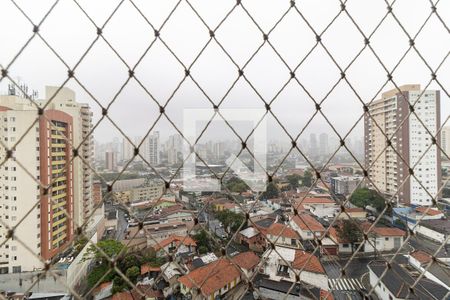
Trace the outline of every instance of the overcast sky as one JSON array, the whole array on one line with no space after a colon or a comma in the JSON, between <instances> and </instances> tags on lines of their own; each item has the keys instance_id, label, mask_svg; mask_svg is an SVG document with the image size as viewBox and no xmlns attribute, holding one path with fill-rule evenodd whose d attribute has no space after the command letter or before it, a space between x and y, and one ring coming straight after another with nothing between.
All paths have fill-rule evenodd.
<instances>
[{"instance_id":1,"label":"overcast sky","mask_svg":"<svg viewBox=\"0 0 450 300\"><path fill-rule=\"evenodd\" d=\"M95 27L72 0L61 0L40 28L40 34L72 69L97 36ZM75 71L75 75L100 103L105 106L113 99L128 78L128 68L107 45L104 40L99 39ZM154 31L128 0L124 2L103 30L103 35L132 69L154 39ZM61 85L67 76L67 67L53 54L39 37L35 37L9 69L9 74L39 91L42 98L45 85ZM208 30L185 1L181 1L177 9L160 31L160 37L185 65L189 66L210 38ZM160 104L165 104L184 76L184 69L161 41L157 40L135 70L135 75ZM159 107L133 78L122 91L109 110L110 117L130 136L144 135L159 114ZM216 104L220 101L238 76L237 68L213 39L191 69L191 75ZM241 68L263 42L263 35L240 6L225 20L215 33L217 39ZM269 35L269 40L290 67L294 69L316 43L315 35L295 10L291 10ZM289 78L289 71L267 42L244 70L245 75L266 101L271 101ZM0 64L6 67L32 34L32 25L10 1L0 1ZM339 71L320 44L297 70L296 75L310 95L320 101L340 78ZM277 97L272 106L273 111L294 136L303 128L315 111L313 102L296 82L291 81ZM339 65L345 68L365 44L363 38L346 14L342 14L324 34L321 39ZM345 134L362 115L362 105L346 82L341 82L322 105L323 111L341 134ZM372 100L386 80L386 73L367 47L345 74L364 102ZM390 71L409 47L409 40L392 16L388 16L369 42ZM416 47L434 70L450 50L450 34L434 14L416 39ZM181 130L183 108L208 108L212 106L191 78L187 78L166 107L167 114ZM414 36L431 12L429 0L397 0L392 9L409 34ZM347 9L366 35L370 34L386 12L386 3L381 0L348 0ZM339 0L302 0L297 2L297 7L315 30L320 33L340 10ZM243 4L264 32L268 32L289 8L289 1L242 0ZM412 83L428 84L431 73L415 51L411 50L393 74L393 78L398 85ZM264 103L242 77L223 101L222 108L264 108ZM210 28L215 28L237 2L231 1L191 0L192 4ZM153 1L135 0L136 4L155 28L159 28L178 1L166 0ZM102 26L120 1L78 0L80 4L98 26ZM39 22L55 1L16 0L35 23ZM96 121L101 115L100 106L72 79L67 86L77 91L77 100L91 104ZM100 141L107 141L121 134L106 120L96 129L95 138ZM303 138L312 133L331 132L331 128L319 115L311 123ZM450 90L450 57L437 72L438 79ZM436 9L445 23L450 26L450 1L440 1ZM175 132L164 116L155 128L165 136ZM284 135L272 119L268 121L270 138L283 139ZM442 91L442 120L450 113L449 100ZM359 137L363 134L361 120L353 135ZM2 82L0 90L6 91L6 82ZM217 131L211 130L210 135L222 135ZM439 89L434 81L429 88ZM389 83L385 90L394 87Z\"/></svg>"}]
</instances>

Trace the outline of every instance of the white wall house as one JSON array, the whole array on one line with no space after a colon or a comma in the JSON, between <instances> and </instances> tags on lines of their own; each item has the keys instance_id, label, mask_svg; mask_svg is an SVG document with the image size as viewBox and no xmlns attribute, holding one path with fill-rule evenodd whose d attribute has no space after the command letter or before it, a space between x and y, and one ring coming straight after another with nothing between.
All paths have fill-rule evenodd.
<instances>
[{"instance_id":1,"label":"white wall house","mask_svg":"<svg viewBox=\"0 0 450 300\"><path fill-rule=\"evenodd\" d=\"M264 274L269 275L270 280L279 281L283 280L285 281L296 282L296 275L300 272L299 276L301 281L322 289L328 290L328 278L322 265L317 257L310 253L301 250L278 246L276 246L276 251L268 250L263 254L262 259L266 261L263 266ZM290 265L286 264L287 261Z\"/></svg>"}]
</instances>

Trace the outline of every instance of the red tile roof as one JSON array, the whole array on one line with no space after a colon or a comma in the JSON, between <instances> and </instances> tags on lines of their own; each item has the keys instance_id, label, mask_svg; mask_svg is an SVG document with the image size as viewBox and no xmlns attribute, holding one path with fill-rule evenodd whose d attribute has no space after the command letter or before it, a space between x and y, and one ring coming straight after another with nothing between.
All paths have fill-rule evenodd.
<instances>
[{"instance_id":1,"label":"red tile roof","mask_svg":"<svg viewBox=\"0 0 450 300\"><path fill-rule=\"evenodd\" d=\"M260 261L259 257L253 252L249 251L250 252L244 252L237 255L232 258L232 262L236 264L243 269L248 270L250 270L256 266Z\"/></svg>"},{"instance_id":2,"label":"red tile roof","mask_svg":"<svg viewBox=\"0 0 450 300\"><path fill-rule=\"evenodd\" d=\"M331 291L323 290L321 288L320 293L320 300L334 300L334 298Z\"/></svg>"},{"instance_id":3,"label":"red tile roof","mask_svg":"<svg viewBox=\"0 0 450 300\"><path fill-rule=\"evenodd\" d=\"M296 203L307 204L335 204L335 201L327 197L307 197L305 198L298 198L300 199L296 200Z\"/></svg>"},{"instance_id":4,"label":"red tile roof","mask_svg":"<svg viewBox=\"0 0 450 300\"><path fill-rule=\"evenodd\" d=\"M371 231L380 236L403 236L407 233L406 232L402 230L397 228L383 227L374 227Z\"/></svg>"},{"instance_id":5,"label":"red tile roof","mask_svg":"<svg viewBox=\"0 0 450 300\"><path fill-rule=\"evenodd\" d=\"M323 232L326 230L325 229L320 222L318 222L315 218L308 214L300 214L298 215L293 217L292 220L299 226L301 230L304 230L318 232Z\"/></svg>"},{"instance_id":6,"label":"red tile roof","mask_svg":"<svg viewBox=\"0 0 450 300\"><path fill-rule=\"evenodd\" d=\"M194 287L199 288L201 292L204 296L208 296L220 289L224 286L240 276L241 273L237 266L233 265L227 258L222 258L207 265L196 269L192 271L188 274L178 278L178 281L190 289Z\"/></svg>"},{"instance_id":7,"label":"red tile roof","mask_svg":"<svg viewBox=\"0 0 450 300\"><path fill-rule=\"evenodd\" d=\"M417 212L424 214L426 211L426 215L433 216L439 215L444 213L441 212L441 211L434 209L426 207L417 207L416 209L416 213ZM425 210L429 209L428 210L428 211Z\"/></svg>"},{"instance_id":8,"label":"red tile roof","mask_svg":"<svg viewBox=\"0 0 450 300\"><path fill-rule=\"evenodd\" d=\"M156 245L154 247L155 251L157 251L173 243L177 246L181 243L186 246L196 246L196 242L191 237L187 236L183 236L171 235L171 236L161 241Z\"/></svg>"},{"instance_id":9,"label":"red tile roof","mask_svg":"<svg viewBox=\"0 0 450 300\"><path fill-rule=\"evenodd\" d=\"M307 271L310 272L325 274L325 270L324 269L318 258L311 253L303 251L304 250L296 250L295 253L295 257L293 263L292 261L292 266L294 269Z\"/></svg>"},{"instance_id":10,"label":"red tile roof","mask_svg":"<svg viewBox=\"0 0 450 300\"><path fill-rule=\"evenodd\" d=\"M300 239L300 237L298 233L287 225L282 224L278 223L273 223L267 230L267 234L270 234L274 236L280 236L292 239Z\"/></svg>"},{"instance_id":11,"label":"red tile roof","mask_svg":"<svg viewBox=\"0 0 450 300\"><path fill-rule=\"evenodd\" d=\"M141 275L147 274L149 272L160 272L161 270L161 268L159 267L154 267L148 264L145 264L141 266Z\"/></svg>"},{"instance_id":12,"label":"red tile roof","mask_svg":"<svg viewBox=\"0 0 450 300\"><path fill-rule=\"evenodd\" d=\"M366 211L362 208L354 207L356 208L345 208L345 211L350 213L353 212L364 212Z\"/></svg>"},{"instance_id":13,"label":"red tile roof","mask_svg":"<svg viewBox=\"0 0 450 300\"><path fill-rule=\"evenodd\" d=\"M151 298L155 298L159 299L163 298L163 294L159 291L151 289L153 288L149 285L140 285L131 291L125 291L114 294L111 299L114 300L128 300L143 299L141 294L145 294L145 299Z\"/></svg>"},{"instance_id":14,"label":"red tile roof","mask_svg":"<svg viewBox=\"0 0 450 300\"><path fill-rule=\"evenodd\" d=\"M417 250L413 252L412 251L411 256L417 260L423 265L423 264L427 264L432 260L432 256L426 252L421 250Z\"/></svg>"}]
</instances>

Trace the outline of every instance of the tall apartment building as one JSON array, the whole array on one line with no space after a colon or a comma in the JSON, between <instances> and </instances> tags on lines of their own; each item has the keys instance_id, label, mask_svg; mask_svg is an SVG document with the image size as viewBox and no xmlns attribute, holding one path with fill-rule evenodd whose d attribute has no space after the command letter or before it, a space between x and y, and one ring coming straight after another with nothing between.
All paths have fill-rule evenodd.
<instances>
[{"instance_id":1,"label":"tall apartment building","mask_svg":"<svg viewBox=\"0 0 450 300\"><path fill-rule=\"evenodd\" d=\"M39 116L36 106L19 95L12 94L0 97L0 160L5 159L7 149L13 149L12 156L0 169L0 236L3 240L7 234L7 228L11 228L20 222L14 232L14 238L10 238L0 249L0 273L30 271L43 267L43 263L37 256L41 255L44 260L50 259L69 245L72 241L74 228L83 221L90 208L84 207L90 203L90 176L73 156L73 148L83 135L82 128L89 118L82 121L81 107L71 98L63 101L59 93L46 108L43 114ZM87 145L79 147L79 155L90 161L89 140ZM61 94L66 95L70 90L62 89ZM76 113L73 105L78 105L78 112ZM47 100L41 100L37 104L42 104ZM24 247L19 240L29 248ZM43 187L39 186L39 180Z\"/></svg>"},{"instance_id":2,"label":"tall apartment building","mask_svg":"<svg viewBox=\"0 0 450 300\"><path fill-rule=\"evenodd\" d=\"M168 163L172 165L180 162L180 154L182 151L182 139L180 135L179 134L175 134L170 136L169 137L166 147L167 149L167 153Z\"/></svg>"},{"instance_id":3,"label":"tall apartment building","mask_svg":"<svg viewBox=\"0 0 450 300\"><path fill-rule=\"evenodd\" d=\"M432 205L430 194L435 197L440 187L441 181L441 174L440 167L441 163L440 152L435 145L431 144L433 139L428 132L435 136L440 125L440 95L439 91L430 90L422 91L418 84L400 86L400 92L395 89L383 93L381 99L375 101L370 104L368 111L365 115L365 160L370 178L379 190L388 195L394 195L398 201L405 204L422 205ZM418 117L412 115L408 116L410 104L414 104L414 110ZM409 166L413 168L414 174L421 183L411 176L409 178ZM389 137L392 147L387 147L388 143L385 135ZM439 134L435 139L440 140ZM425 125L428 131L424 127L421 122Z\"/></svg>"},{"instance_id":4,"label":"tall apartment building","mask_svg":"<svg viewBox=\"0 0 450 300\"><path fill-rule=\"evenodd\" d=\"M46 99L41 102L52 100L46 108L62 111L70 115L73 120L73 137L72 148L78 149L78 157L74 158L73 163L74 177L73 175L74 197L77 201L74 202L74 220L75 224L80 225L87 221L90 215L93 211L92 190L92 173L89 167L93 165L94 145L93 135L89 133L93 129L92 118L92 112L87 104L83 104L76 102L76 97L75 92L68 88L63 88L49 86L45 87Z\"/></svg>"},{"instance_id":5,"label":"tall apartment building","mask_svg":"<svg viewBox=\"0 0 450 300\"><path fill-rule=\"evenodd\" d=\"M325 133L321 133L319 136L319 153L321 156L325 156L329 154L328 136L329 135Z\"/></svg>"},{"instance_id":6,"label":"tall apartment building","mask_svg":"<svg viewBox=\"0 0 450 300\"><path fill-rule=\"evenodd\" d=\"M446 155L442 154L442 158L445 160L448 160L447 156L448 157L450 157L450 126L444 126L441 131L441 143L440 145L442 149L445 154Z\"/></svg>"},{"instance_id":7,"label":"tall apartment building","mask_svg":"<svg viewBox=\"0 0 450 300\"><path fill-rule=\"evenodd\" d=\"M152 166L157 165L160 163L160 139L159 130L148 136L147 144L144 143L146 150L146 155L145 157L147 160Z\"/></svg>"},{"instance_id":8,"label":"tall apartment building","mask_svg":"<svg viewBox=\"0 0 450 300\"><path fill-rule=\"evenodd\" d=\"M111 171L115 171L117 167L117 160L116 153L112 151L109 151L105 152L105 167L106 169Z\"/></svg>"}]
</instances>

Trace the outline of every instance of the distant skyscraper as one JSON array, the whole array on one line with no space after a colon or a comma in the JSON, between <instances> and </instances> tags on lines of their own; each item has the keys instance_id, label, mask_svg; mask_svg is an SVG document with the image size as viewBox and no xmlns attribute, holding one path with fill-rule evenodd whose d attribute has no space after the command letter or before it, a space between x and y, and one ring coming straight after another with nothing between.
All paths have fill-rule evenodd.
<instances>
[{"instance_id":1,"label":"distant skyscraper","mask_svg":"<svg viewBox=\"0 0 450 300\"><path fill-rule=\"evenodd\" d=\"M310 146L309 150L309 154L313 156L317 155L319 154L318 149L319 151L318 147L317 138L315 133L311 133L310 136L310 141L309 146Z\"/></svg>"},{"instance_id":2,"label":"distant skyscraper","mask_svg":"<svg viewBox=\"0 0 450 300\"><path fill-rule=\"evenodd\" d=\"M107 151L106 153L105 151L105 167L106 169L111 171L115 171L117 166L116 163L116 161L117 157L115 152L111 151Z\"/></svg>"},{"instance_id":3,"label":"distant skyscraper","mask_svg":"<svg viewBox=\"0 0 450 300\"><path fill-rule=\"evenodd\" d=\"M179 134L176 134L169 136L169 138L166 145L167 151L168 163L171 164L176 164L179 162L179 158L182 148L182 139L180 135Z\"/></svg>"},{"instance_id":4,"label":"distant skyscraper","mask_svg":"<svg viewBox=\"0 0 450 300\"><path fill-rule=\"evenodd\" d=\"M419 85L406 85L400 87L401 94L396 89L383 93L381 99L373 102L369 105L369 111L365 115L365 159L366 167L371 166L369 170L369 176L379 190L389 195L397 195L396 197L401 203L420 205L432 205L430 194L436 196L441 184L441 175L440 168L441 162L440 153L435 145L432 145L432 138L428 132L435 135L440 124L440 92L431 90L421 91ZM416 103L414 109L421 121L412 114L404 121L409 111L409 105ZM413 168L414 175L422 183L420 184L413 176L409 176L410 172L409 167ZM386 136L391 137L390 142L393 146L388 148ZM422 121L427 128L423 128ZM397 154L398 152L402 157L401 159Z\"/></svg>"},{"instance_id":5,"label":"distant skyscraper","mask_svg":"<svg viewBox=\"0 0 450 300\"><path fill-rule=\"evenodd\" d=\"M319 137L319 152L321 156L325 156L329 154L328 136L329 135L325 133L321 133Z\"/></svg>"},{"instance_id":6,"label":"distant skyscraper","mask_svg":"<svg viewBox=\"0 0 450 300\"><path fill-rule=\"evenodd\" d=\"M152 166L157 165L160 163L160 138L159 131L157 131L150 135L149 136L147 142L147 156L146 158L148 161Z\"/></svg>"},{"instance_id":7,"label":"distant skyscraper","mask_svg":"<svg viewBox=\"0 0 450 300\"><path fill-rule=\"evenodd\" d=\"M214 159L218 160L223 158L224 154L224 150L225 146L223 142L216 142L215 144L214 142L213 149Z\"/></svg>"}]
</instances>

